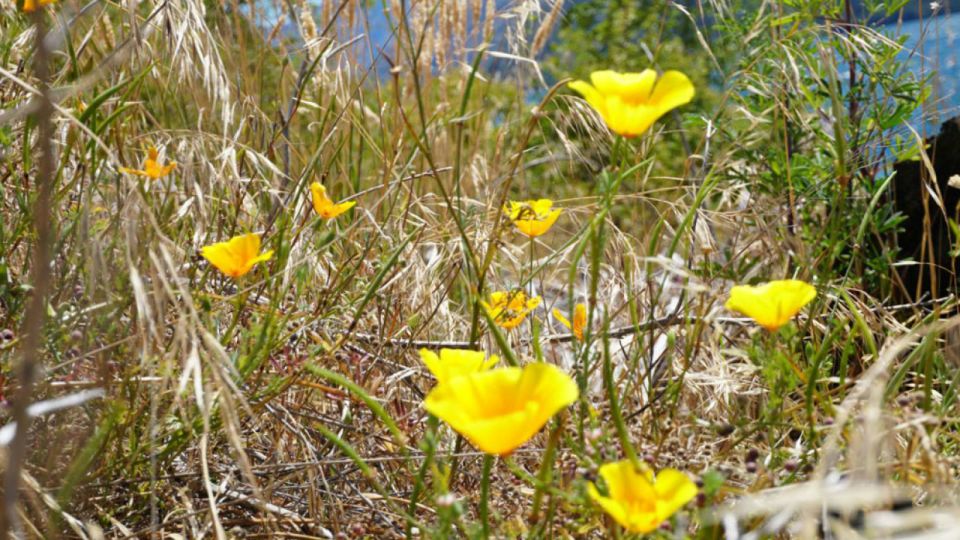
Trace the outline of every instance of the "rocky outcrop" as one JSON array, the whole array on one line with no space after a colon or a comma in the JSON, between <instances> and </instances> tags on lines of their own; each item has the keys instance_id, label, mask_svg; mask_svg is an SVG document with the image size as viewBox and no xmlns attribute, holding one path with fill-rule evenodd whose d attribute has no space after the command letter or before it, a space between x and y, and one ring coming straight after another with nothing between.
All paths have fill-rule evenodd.
<instances>
[{"instance_id":1,"label":"rocky outcrop","mask_svg":"<svg viewBox=\"0 0 960 540\"><path fill-rule=\"evenodd\" d=\"M906 299L915 300L923 297L938 298L951 293L957 293L958 259L951 255L956 240L951 232L949 220L960 223L960 117L954 117L943 124L938 136L927 139L925 152L933 166L933 176L922 160L901 161L894 165L895 175L893 185L894 207L906 217L897 238L900 261L913 260L916 264L901 264L898 272Z\"/></svg>"}]
</instances>

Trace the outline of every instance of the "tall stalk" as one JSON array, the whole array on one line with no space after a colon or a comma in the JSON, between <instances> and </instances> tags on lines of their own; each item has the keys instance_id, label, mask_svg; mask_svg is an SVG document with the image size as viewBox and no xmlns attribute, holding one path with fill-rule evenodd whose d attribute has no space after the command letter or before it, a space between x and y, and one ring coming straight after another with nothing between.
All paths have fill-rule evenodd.
<instances>
[{"instance_id":1,"label":"tall stalk","mask_svg":"<svg viewBox=\"0 0 960 540\"><path fill-rule=\"evenodd\" d=\"M18 372L19 388L14 395L12 416L17 428L8 452L4 481L3 511L0 515L0 538L23 537L17 513L19 483L26 452L30 420L27 410L31 400L41 363L41 345L52 272L50 266L54 239L52 206L55 177L53 106L50 96L49 52L46 43L47 30L44 10L39 9L32 14L35 31L34 69L39 93L34 99L38 101L34 117L39 129L37 145L39 156L36 177L36 197L32 211L33 225L36 236L31 266L32 295L27 306L22 330L23 344Z\"/></svg>"}]
</instances>

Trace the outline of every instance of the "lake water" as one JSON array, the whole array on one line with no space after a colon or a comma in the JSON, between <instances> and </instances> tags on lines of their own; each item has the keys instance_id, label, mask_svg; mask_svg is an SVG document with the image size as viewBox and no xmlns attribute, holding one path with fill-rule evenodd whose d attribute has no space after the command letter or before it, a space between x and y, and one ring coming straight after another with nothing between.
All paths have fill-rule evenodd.
<instances>
[{"instance_id":1,"label":"lake water","mask_svg":"<svg viewBox=\"0 0 960 540\"><path fill-rule=\"evenodd\" d=\"M924 108L923 115L933 126L960 113L960 13L922 20L905 21L902 25L890 24L885 27L889 36L903 35L908 37L904 50L900 56L915 73L932 74L933 93Z\"/></svg>"}]
</instances>

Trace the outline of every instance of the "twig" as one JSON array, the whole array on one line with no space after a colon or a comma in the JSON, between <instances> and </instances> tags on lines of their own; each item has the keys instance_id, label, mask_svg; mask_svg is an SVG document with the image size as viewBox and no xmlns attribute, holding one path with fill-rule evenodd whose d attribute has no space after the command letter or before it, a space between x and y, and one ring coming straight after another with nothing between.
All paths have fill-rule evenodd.
<instances>
[{"instance_id":1,"label":"twig","mask_svg":"<svg viewBox=\"0 0 960 540\"><path fill-rule=\"evenodd\" d=\"M334 537L333 533L329 530L316 523L315 521L306 519L293 511L265 501L259 500L237 491L218 486L214 486L214 491L220 495L233 499L242 504L250 507L256 510L265 510L298 524L306 525L312 528L314 532L320 535L324 538L333 539Z\"/></svg>"},{"instance_id":2,"label":"twig","mask_svg":"<svg viewBox=\"0 0 960 540\"><path fill-rule=\"evenodd\" d=\"M4 482L3 512L0 516L0 538L22 537L17 508L21 471L25 457L31 416L28 409L40 367L41 344L51 277L51 257L53 241L52 206L55 163L53 152L54 131L52 118L54 111L49 89L48 52L45 40L47 32L44 9L33 12L36 49L34 67L40 93L35 99L39 100L35 116L38 127L38 144L39 155L36 178L36 198L33 209L33 225L36 235L31 272L33 289L22 326L23 346L19 369L20 387L13 400L13 419L17 426L8 452Z\"/></svg>"},{"instance_id":3,"label":"twig","mask_svg":"<svg viewBox=\"0 0 960 540\"><path fill-rule=\"evenodd\" d=\"M314 468L356 464L352 458L328 458L315 460L256 465L252 467L255 473L264 475L269 474L288 474L310 468ZM361 456L362 460L367 463L388 463L409 460L421 460L425 458L425 454L411 454L407 456L383 456L379 455ZM89 483L84 486L90 488L97 488L109 486L121 486L142 483L148 481L148 477L131 477L106 481ZM155 480L178 480L198 478L201 472L183 472L156 476ZM465 451L456 453L444 454L448 457L475 458L484 456L484 452L476 451ZM541 454L544 450L540 448L521 448L514 451L513 455L528 455ZM232 471L222 470L210 471L221 476L227 474Z\"/></svg>"},{"instance_id":4,"label":"twig","mask_svg":"<svg viewBox=\"0 0 960 540\"><path fill-rule=\"evenodd\" d=\"M385 189L389 189L404 182L437 175L441 173L452 171L453 166L443 166L438 168L410 175L393 181L384 185L378 185L365 189L354 194L343 198L342 201L348 201L360 198L368 193Z\"/></svg>"},{"instance_id":5,"label":"twig","mask_svg":"<svg viewBox=\"0 0 960 540\"><path fill-rule=\"evenodd\" d=\"M706 322L743 325L751 324L752 319L744 317L684 317L675 313L667 316L637 325L627 325L613 328L603 336L607 338L620 338L636 333L689 323ZM393 338L385 338L376 335L358 332L351 334L357 341L376 344L387 347L440 349L445 348L472 348L471 342L450 340L446 341ZM886 307L888 311L901 311L938 305L954 299L950 296L933 299L927 299L920 301L895 305ZM571 342L577 338L573 333L560 333L541 337L542 341L553 343ZM526 345L532 342L530 338L520 339L520 345Z\"/></svg>"},{"instance_id":6,"label":"twig","mask_svg":"<svg viewBox=\"0 0 960 540\"><path fill-rule=\"evenodd\" d=\"M603 335L607 338L620 338L636 333L688 323L694 323L703 321L739 324L749 324L752 319L739 317L716 317L712 318L696 317L683 317L672 315L637 325L629 325L617 327ZM394 338L383 338L375 335L362 333L354 333L353 337L359 341L387 346L403 348L426 348L430 349L449 348L471 348L471 343L467 341L443 341L421 340ZM546 342L555 343L569 342L575 340L576 336L571 333L544 335L541 339ZM520 340L521 345L532 343L530 337Z\"/></svg>"}]
</instances>

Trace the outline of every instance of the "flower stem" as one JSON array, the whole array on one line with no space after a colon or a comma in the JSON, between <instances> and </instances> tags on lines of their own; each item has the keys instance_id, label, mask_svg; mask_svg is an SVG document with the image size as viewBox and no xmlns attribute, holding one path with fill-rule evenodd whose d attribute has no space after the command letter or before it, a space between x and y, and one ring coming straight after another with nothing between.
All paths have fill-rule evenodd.
<instances>
[{"instance_id":1,"label":"flower stem","mask_svg":"<svg viewBox=\"0 0 960 540\"><path fill-rule=\"evenodd\" d=\"M491 472L494 460L494 456L487 454L484 457L481 484L481 496L479 514L482 530L481 537L485 539L489 538L489 502L490 480Z\"/></svg>"},{"instance_id":2,"label":"flower stem","mask_svg":"<svg viewBox=\"0 0 960 540\"><path fill-rule=\"evenodd\" d=\"M612 149L610 155L610 164L612 169L615 170L620 167L621 161L621 150L623 143L623 137L619 136L615 136Z\"/></svg>"},{"instance_id":3,"label":"flower stem","mask_svg":"<svg viewBox=\"0 0 960 540\"><path fill-rule=\"evenodd\" d=\"M449 479L448 481L451 488L455 485L456 477L459 471L460 459L459 455L462 449L464 440L461 435L457 434L457 437L451 459L452 459L449 471Z\"/></svg>"},{"instance_id":4,"label":"flower stem","mask_svg":"<svg viewBox=\"0 0 960 540\"><path fill-rule=\"evenodd\" d=\"M561 413L558 417L556 424L550 435L543 457L543 461L537 477L538 481L535 487L531 514L529 520L532 524L536 524L539 520L539 515L544 492L551 479L553 464L560 437L564 428L566 413Z\"/></svg>"},{"instance_id":5,"label":"flower stem","mask_svg":"<svg viewBox=\"0 0 960 540\"><path fill-rule=\"evenodd\" d=\"M630 460L636 468L640 466L636 453L630 441L629 432L621 414L620 407L615 385L611 358L609 347L609 340L602 340L603 348L603 381L609 403L611 415L613 418L621 445L626 458ZM605 326L609 325L609 320L605 315Z\"/></svg>"},{"instance_id":6,"label":"flower stem","mask_svg":"<svg viewBox=\"0 0 960 540\"><path fill-rule=\"evenodd\" d=\"M417 475L411 495L408 509L408 513L412 516L416 516L417 504L418 500L422 492L425 488L425 481L427 472L431 467L436 449L436 433L439 425L439 421L435 416L429 415L427 422L427 429L424 437L425 447L424 452L425 456ZM405 532L408 539L413 537L412 524L408 521Z\"/></svg>"},{"instance_id":7,"label":"flower stem","mask_svg":"<svg viewBox=\"0 0 960 540\"><path fill-rule=\"evenodd\" d=\"M535 238L531 236L529 246L529 287L530 291L529 298L536 296L536 290L534 284L535 276ZM539 330L535 316L531 316L530 318L532 341L532 345L534 352L534 357L538 361L542 361L543 357L539 339Z\"/></svg>"},{"instance_id":8,"label":"flower stem","mask_svg":"<svg viewBox=\"0 0 960 540\"><path fill-rule=\"evenodd\" d=\"M529 286L530 296L536 295L535 290L534 281L535 277L534 272L534 260L535 256L534 252L535 246L534 241L534 237L530 236L529 239Z\"/></svg>"},{"instance_id":9,"label":"flower stem","mask_svg":"<svg viewBox=\"0 0 960 540\"><path fill-rule=\"evenodd\" d=\"M249 296L250 291L249 289L241 292L237 295L235 304L236 310L234 317L230 325L224 334L223 344L229 343L230 339L240 320ZM237 287L241 286L238 282Z\"/></svg>"}]
</instances>

